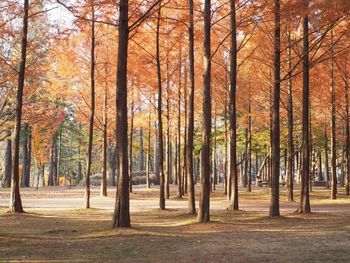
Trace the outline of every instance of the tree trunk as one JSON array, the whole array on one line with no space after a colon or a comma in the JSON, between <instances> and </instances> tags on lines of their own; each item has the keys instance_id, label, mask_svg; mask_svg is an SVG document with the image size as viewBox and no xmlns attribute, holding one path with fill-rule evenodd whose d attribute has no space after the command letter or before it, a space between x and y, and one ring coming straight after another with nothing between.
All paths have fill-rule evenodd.
<instances>
[{"instance_id":1,"label":"tree trunk","mask_svg":"<svg viewBox=\"0 0 350 263\"><path fill-rule=\"evenodd\" d=\"M336 152L336 111L335 90L334 75L334 71L333 38L333 32L331 29L331 58L330 75L331 97L331 159L332 177L331 198L332 199L336 199L337 197L337 184L336 163L336 157L337 159Z\"/></svg>"},{"instance_id":2,"label":"tree trunk","mask_svg":"<svg viewBox=\"0 0 350 263\"><path fill-rule=\"evenodd\" d=\"M287 89L288 97L287 107L288 125L288 130L287 153L287 176L286 189L287 199L290 203L294 201L294 196L293 192L294 184L293 186L294 181L293 164L294 166L293 159L294 146L293 137L294 120L293 115L293 101L292 78L292 57L291 40L290 33L288 30L288 43L289 47L287 51L288 53L288 82L287 86L288 90Z\"/></svg>"},{"instance_id":3,"label":"tree trunk","mask_svg":"<svg viewBox=\"0 0 350 263\"><path fill-rule=\"evenodd\" d=\"M170 134L170 90L169 63L169 53L168 46L169 42L167 38L167 47L166 68L166 119L167 123L166 136L166 164L165 185L165 195L166 199L170 199L170 191L169 186L171 174L171 170L172 168L170 164L170 139L171 141Z\"/></svg>"},{"instance_id":4,"label":"tree trunk","mask_svg":"<svg viewBox=\"0 0 350 263\"><path fill-rule=\"evenodd\" d=\"M23 158L22 165L22 175L21 186L23 187L27 187L26 184L28 173L27 175L28 167L28 163L29 159L28 152L28 143L29 131L29 127L27 123L26 123L24 127L23 134L24 132L24 141L22 147Z\"/></svg>"},{"instance_id":5,"label":"tree trunk","mask_svg":"<svg viewBox=\"0 0 350 263\"><path fill-rule=\"evenodd\" d=\"M54 177L56 165L55 164L55 151L56 145L55 147L56 142L55 140L55 136L53 136L51 140L50 162L49 169L48 182L48 186L52 186L56 184L55 181ZM57 183L57 180L56 181Z\"/></svg>"},{"instance_id":6,"label":"tree trunk","mask_svg":"<svg viewBox=\"0 0 350 263\"><path fill-rule=\"evenodd\" d=\"M95 106L95 24L94 5L92 2L91 7L91 17L92 15L91 24L91 66L90 70L91 92L90 96L91 96L90 108L91 110L90 114L89 127L89 133L87 157L87 161L86 178L84 208L90 208L90 179L91 167L92 157L93 135L94 126Z\"/></svg>"},{"instance_id":7,"label":"tree trunk","mask_svg":"<svg viewBox=\"0 0 350 263\"><path fill-rule=\"evenodd\" d=\"M188 0L189 6L189 74L190 88L189 105L188 126L187 153L187 163L188 195L188 210L190 214L196 214L195 201L194 176L193 152L194 144L194 98L195 80L194 57L194 20L193 15L194 9L193 4L194 6L193 0Z\"/></svg>"},{"instance_id":8,"label":"tree trunk","mask_svg":"<svg viewBox=\"0 0 350 263\"><path fill-rule=\"evenodd\" d=\"M201 161L201 191L200 195L199 206L198 221L201 223L210 222L210 176L211 166L210 162L211 120L211 59L211 51L210 47L211 43L210 37L211 25L211 0L205 0L204 3L204 61L203 84L203 123L202 138Z\"/></svg>"},{"instance_id":9,"label":"tree trunk","mask_svg":"<svg viewBox=\"0 0 350 263\"><path fill-rule=\"evenodd\" d=\"M15 212L22 213L24 212L21 199L19 187L19 157L20 137L22 116L23 96L23 91L24 87L26 66L27 48L28 22L29 0L24 0L23 30L21 44L21 56L19 72L18 77L18 84L16 100L15 120L14 133L13 144L14 142L12 174L11 183L10 204L9 208L11 212Z\"/></svg>"},{"instance_id":10,"label":"tree trunk","mask_svg":"<svg viewBox=\"0 0 350 263\"><path fill-rule=\"evenodd\" d=\"M127 117L128 113L127 108L127 65L128 43L129 34L128 21L128 0L120 0L119 5L119 26L118 49L117 72L117 85L116 98L117 118L116 122L117 126L116 129L117 147L118 151L117 155L119 172L118 186L116 195L115 210L114 210L112 226L115 227L130 227L129 187L128 162L128 143L127 139L128 133L128 122Z\"/></svg>"},{"instance_id":11,"label":"tree trunk","mask_svg":"<svg viewBox=\"0 0 350 263\"><path fill-rule=\"evenodd\" d=\"M178 99L177 103L178 111L177 133L177 137L178 141L177 146L177 154L178 158L177 167L178 183L177 192L177 198L182 198L183 194L182 189L182 183L181 162L181 83L181 78L182 68L181 70L182 65L181 61L182 57L181 52L182 54L182 49L180 46L179 57L179 73L178 92Z\"/></svg>"},{"instance_id":12,"label":"tree trunk","mask_svg":"<svg viewBox=\"0 0 350 263\"><path fill-rule=\"evenodd\" d=\"M159 206L161 210L165 210L165 179L163 165L163 155L164 151L163 148L163 144L162 111L162 81L161 76L160 53L160 45L159 41L160 37L160 31L161 9L161 1L159 1L159 5L157 17L156 40L156 57L157 69L158 91L158 103L157 107L158 129L158 155L159 153L157 166L159 167L160 189L160 193Z\"/></svg>"},{"instance_id":13,"label":"tree trunk","mask_svg":"<svg viewBox=\"0 0 350 263\"><path fill-rule=\"evenodd\" d=\"M151 160L150 160L151 142L151 109L152 105L150 101L149 107L148 120L148 129L147 146L146 164L146 177L147 187L149 190L150 186L150 182L149 178L150 174L150 164Z\"/></svg>"},{"instance_id":14,"label":"tree trunk","mask_svg":"<svg viewBox=\"0 0 350 263\"><path fill-rule=\"evenodd\" d=\"M310 160L310 149L309 116L309 29L308 6L308 2L304 0L304 7L303 30L303 77L302 100L302 166L301 185L300 204L299 213L311 213L309 192Z\"/></svg>"},{"instance_id":15,"label":"tree trunk","mask_svg":"<svg viewBox=\"0 0 350 263\"><path fill-rule=\"evenodd\" d=\"M185 63L184 72L184 134L183 153L183 193L186 194L188 193L188 189L187 184L188 184L188 180L187 175L188 177L187 170L187 160L186 155L187 157L187 130L188 128L187 123L188 119L187 102L187 84L188 86L187 79L187 68Z\"/></svg>"},{"instance_id":16,"label":"tree trunk","mask_svg":"<svg viewBox=\"0 0 350 263\"><path fill-rule=\"evenodd\" d=\"M238 199L238 182L237 161L236 148L237 138L236 121L237 123L236 110L236 95L237 73L237 39L236 16L236 5L235 0L231 0L230 2L231 20L231 34L230 67L230 99L229 103L230 133L229 171L229 185L231 185L231 179L233 184L233 195L231 195L231 208L234 210L239 210ZM230 197L230 191L229 194Z\"/></svg>"},{"instance_id":17,"label":"tree trunk","mask_svg":"<svg viewBox=\"0 0 350 263\"><path fill-rule=\"evenodd\" d=\"M116 179L117 161L117 147L113 145L114 144L110 142L108 148L108 158L109 166L108 181L108 185L111 186L116 186Z\"/></svg>"},{"instance_id":18,"label":"tree trunk","mask_svg":"<svg viewBox=\"0 0 350 263\"><path fill-rule=\"evenodd\" d=\"M130 122L130 137L129 156L129 179L129 190L131 194L132 192L132 183L133 163L133 146L134 128L134 100L133 95L134 97L133 91L133 87L131 87L131 107L130 111L131 115Z\"/></svg>"},{"instance_id":19,"label":"tree trunk","mask_svg":"<svg viewBox=\"0 0 350 263\"><path fill-rule=\"evenodd\" d=\"M346 74L345 79L346 77L345 86L345 109L346 113L345 118L345 136L346 140L345 145L345 164L346 182L345 189L346 195L350 195L350 126L349 121L350 123L349 110L349 88L347 79L348 79ZM346 68L345 66L345 70L346 72Z\"/></svg>"},{"instance_id":20,"label":"tree trunk","mask_svg":"<svg viewBox=\"0 0 350 263\"><path fill-rule=\"evenodd\" d=\"M280 51L281 47L280 38L280 0L275 0L274 12L275 16L275 23L274 64L274 87L273 94L272 117L272 127L271 150L271 190L270 211L269 213L270 217L280 216L279 207L279 189L280 167L280 101Z\"/></svg>"},{"instance_id":21,"label":"tree trunk","mask_svg":"<svg viewBox=\"0 0 350 263\"><path fill-rule=\"evenodd\" d=\"M325 116L324 128L325 146L325 173L326 189L329 189L329 180L330 182L329 173L329 166L328 149L328 143L327 126L326 118Z\"/></svg>"},{"instance_id":22,"label":"tree trunk","mask_svg":"<svg viewBox=\"0 0 350 263\"><path fill-rule=\"evenodd\" d=\"M144 128L140 127L139 132L140 147L139 158L139 170L143 172L144 170L145 172L144 159L144 148L143 133L143 129Z\"/></svg>"},{"instance_id":23,"label":"tree trunk","mask_svg":"<svg viewBox=\"0 0 350 263\"><path fill-rule=\"evenodd\" d=\"M250 192L251 192L251 180L252 162L252 126L251 107L251 101L249 97L249 102L248 111L249 115L248 120L248 146L247 157L248 161L247 182L247 191ZM249 94L250 96L250 91Z\"/></svg>"},{"instance_id":24,"label":"tree trunk","mask_svg":"<svg viewBox=\"0 0 350 263\"><path fill-rule=\"evenodd\" d=\"M108 120L107 116L108 90L108 83L106 83L106 86L104 92L103 116L102 124L103 128L103 132L102 153L102 163L101 180L101 184L100 195L103 196L107 196L107 134ZM108 77L108 72L106 72L106 77Z\"/></svg>"},{"instance_id":25,"label":"tree trunk","mask_svg":"<svg viewBox=\"0 0 350 263\"><path fill-rule=\"evenodd\" d=\"M4 188L8 188L11 187L11 179L12 161L12 142L11 138L7 138L6 148L5 155L5 164L4 183Z\"/></svg>"}]
</instances>

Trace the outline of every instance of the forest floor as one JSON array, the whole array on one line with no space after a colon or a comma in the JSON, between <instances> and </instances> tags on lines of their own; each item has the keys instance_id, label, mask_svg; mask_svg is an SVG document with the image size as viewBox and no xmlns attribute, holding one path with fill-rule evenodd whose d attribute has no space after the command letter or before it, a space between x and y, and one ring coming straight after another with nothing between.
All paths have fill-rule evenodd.
<instances>
[{"instance_id":1,"label":"forest floor","mask_svg":"<svg viewBox=\"0 0 350 263\"><path fill-rule=\"evenodd\" d=\"M213 262L350 262L350 198L344 195L344 190L340 188L337 200L329 200L330 191L318 188L311 193L311 205L314 213L306 215L295 214L298 203L291 204L286 201L284 189L281 189L281 206L282 216L276 220L268 218L269 188L254 188L251 194L240 190L240 203L242 211L234 212L226 209L229 204L220 187L212 194L211 224L198 224L195 217L186 213L187 201L174 198L167 200L168 209L164 212L152 207L158 203L158 190L154 188L150 190L137 188L131 195L131 217L132 229L111 229L111 223L114 194L111 190L109 198L98 198L99 188L94 188L92 192L92 209L71 208L82 204L83 188L75 188L55 187L43 189L21 189L26 213L21 215L7 213L8 191L0 188L0 262ZM170 196L176 196L176 188L172 187ZM40 207L41 200L52 200L44 205ZM143 208L134 209L135 203ZM57 203L62 202L66 205L61 206ZM298 200L298 191L296 191L296 200ZM73 205L67 204L73 200Z\"/></svg>"}]
</instances>

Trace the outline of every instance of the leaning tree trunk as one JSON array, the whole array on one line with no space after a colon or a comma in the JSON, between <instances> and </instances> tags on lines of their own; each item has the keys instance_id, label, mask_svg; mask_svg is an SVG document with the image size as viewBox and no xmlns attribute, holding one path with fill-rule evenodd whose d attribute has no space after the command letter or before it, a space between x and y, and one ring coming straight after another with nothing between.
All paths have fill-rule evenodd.
<instances>
[{"instance_id":1,"label":"leaning tree trunk","mask_svg":"<svg viewBox=\"0 0 350 263\"><path fill-rule=\"evenodd\" d=\"M163 130L162 125L163 127L162 118L162 81L161 76L160 53L160 45L159 41L160 37L160 31L161 9L161 1L159 1L159 5L157 18L156 41L156 57L157 69L158 91L158 103L157 107L158 129L158 134L157 132L158 140L157 138L158 146L158 159L157 166L159 167L160 189L160 193L159 206L161 210L165 210L165 180L163 164L163 156L164 152L163 147Z\"/></svg>"},{"instance_id":2,"label":"leaning tree trunk","mask_svg":"<svg viewBox=\"0 0 350 263\"><path fill-rule=\"evenodd\" d=\"M14 135L13 144L14 142L13 157L13 162L11 183L10 206L10 211L20 213L24 212L21 199L19 188L19 156L20 136L22 116L23 96L23 91L24 87L26 66L27 48L28 23L29 15L29 0L24 0L23 29L22 27L23 33L21 43L21 56L19 72L18 79L18 84L16 100L15 120Z\"/></svg>"},{"instance_id":3,"label":"leaning tree trunk","mask_svg":"<svg viewBox=\"0 0 350 263\"><path fill-rule=\"evenodd\" d=\"M210 39L211 15L211 0L205 0L204 5L204 56L203 89L203 122L202 137L201 160L200 167L201 165L201 191L200 195L199 206L198 221L201 223L210 222L210 175L211 167L210 163L211 119L211 51L210 47L211 43Z\"/></svg>"},{"instance_id":4,"label":"leaning tree trunk","mask_svg":"<svg viewBox=\"0 0 350 263\"><path fill-rule=\"evenodd\" d=\"M128 162L128 143L127 138L128 122L127 117L128 113L127 108L127 65L128 43L129 34L128 21L128 0L120 0L119 5L119 26L118 49L117 72L116 108L117 109L116 132L118 154L117 152L119 175L115 206L112 223L112 227L130 227L129 187Z\"/></svg>"},{"instance_id":5,"label":"leaning tree trunk","mask_svg":"<svg viewBox=\"0 0 350 263\"><path fill-rule=\"evenodd\" d=\"M189 213L194 214L196 213L195 202L194 176L193 169L194 171L193 156L193 151L194 145L193 141L194 139L194 100L195 78L194 80L195 75L194 68L194 23L193 14L194 10L193 5L193 0L188 0L189 6L189 74L190 88L189 105L188 126L187 153L187 167L188 189L188 209Z\"/></svg>"},{"instance_id":6,"label":"leaning tree trunk","mask_svg":"<svg viewBox=\"0 0 350 263\"><path fill-rule=\"evenodd\" d=\"M307 11L308 13L308 5L307 1L304 1L304 10L305 14L303 20L303 77L302 100L302 145L301 149L302 155L302 164L301 187L300 202L299 213L311 213L309 192L310 158L310 152L309 113L309 21Z\"/></svg>"},{"instance_id":7,"label":"leaning tree trunk","mask_svg":"<svg viewBox=\"0 0 350 263\"><path fill-rule=\"evenodd\" d=\"M90 107L91 113L90 111L89 129L88 150L87 152L88 156L87 161L85 193L84 208L90 208L90 178L91 168L92 156L93 134L94 127L95 105L95 29L94 4L91 5L92 10L91 29L91 60L90 77L91 85L90 89L91 95L90 93L91 98Z\"/></svg>"},{"instance_id":8,"label":"leaning tree trunk","mask_svg":"<svg viewBox=\"0 0 350 263\"><path fill-rule=\"evenodd\" d=\"M231 208L234 210L239 210L238 199L238 183L237 160L236 150L237 136L237 132L236 128L237 124L236 109L236 95L237 73L237 39L236 16L236 5L235 0L231 0L230 4L231 18L231 39L230 62L230 95L229 108L230 138L229 159L230 157L229 166L229 185L231 185L231 179L233 186L233 193L231 196Z\"/></svg>"}]
</instances>

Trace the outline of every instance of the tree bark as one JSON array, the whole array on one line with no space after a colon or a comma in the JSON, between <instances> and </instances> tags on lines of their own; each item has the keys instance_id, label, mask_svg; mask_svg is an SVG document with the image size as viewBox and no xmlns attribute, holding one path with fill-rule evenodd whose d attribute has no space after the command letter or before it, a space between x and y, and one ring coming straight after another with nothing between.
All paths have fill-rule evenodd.
<instances>
[{"instance_id":1,"label":"tree bark","mask_svg":"<svg viewBox=\"0 0 350 263\"><path fill-rule=\"evenodd\" d=\"M280 38L280 0L275 0L274 12L275 16L275 34L274 41L275 39L274 48L274 88L273 95L272 118L272 127L271 150L271 190L270 211L269 213L270 217L275 217L280 215L279 208L279 189L280 167L280 101L280 51L281 47Z\"/></svg>"},{"instance_id":2,"label":"tree bark","mask_svg":"<svg viewBox=\"0 0 350 263\"><path fill-rule=\"evenodd\" d=\"M149 105L148 122L148 129L147 146L146 164L146 177L147 187L149 190L150 186L150 166L151 158L150 160L151 142L151 109L152 105L150 101Z\"/></svg>"},{"instance_id":3,"label":"tree bark","mask_svg":"<svg viewBox=\"0 0 350 263\"><path fill-rule=\"evenodd\" d=\"M24 7L22 35L21 46L21 56L19 72L18 77L18 84L16 100L15 121L13 142L14 146L13 153L13 160L12 173L11 184L10 203L9 207L11 212L23 213L24 212L21 199L19 187L19 157L20 137L22 116L23 96L24 85L25 79L26 63L27 51L27 43L29 11L29 0L24 0Z\"/></svg>"},{"instance_id":4,"label":"tree bark","mask_svg":"<svg viewBox=\"0 0 350 263\"><path fill-rule=\"evenodd\" d=\"M302 161L301 188L299 213L310 213L311 211L310 205L309 188L310 166L310 144L309 121L309 29L308 6L308 2L304 0L304 6L303 31L303 76L302 99L302 157L301 155Z\"/></svg>"},{"instance_id":5,"label":"tree bark","mask_svg":"<svg viewBox=\"0 0 350 263\"><path fill-rule=\"evenodd\" d=\"M345 85L345 135L346 140L345 145L345 164L346 182L345 189L346 195L350 195L350 126L349 121L350 123L349 110L349 88L347 79L347 73L345 77L346 78ZM345 70L346 72L346 68L345 66Z\"/></svg>"},{"instance_id":6,"label":"tree bark","mask_svg":"<svg viewBox=\"0 0 350 263\"><path fill-rule=\"evenodd\" d=\"M188 185L187 183L188 189L188 210L190 214L196 214L195 201L194 176L193 170L194 170L193 158L193 154L194 142L193 144L194 136L194 98L195 80L194 57L194 21L193 16L194 10L193 5L193 0L188 0L189 6L189 76L190 86L189 105L188 126L187 151L187 173Z\"/></svg>"},{"instance_id":7,"label":"tree bark","mask_svg":"<svg viewBox=\"0 0 350 263\"><path fill-rule=\"evenodd\" d=\"M236 5L235 0L231 0L230 3L231 19L230 17L231 27L231 32L230 65L230 97L229 106L230 130L230 134L229 173L229 185L231 185L231 179L232 181L232 188L233 196L231 193L231 208L234 210L239 210L238 197L238 183L237 160L236 146L237 140L237 132L236 128L237 124L236 109L236 95L237 73L237 39L236 16ZM230 191L229 194L230 197Z\"/></svg>"},{"instance_id":8,"label":"tree bark","mask_svg":"<svg viewBox=\"0 0 350 263\"><path fill-rule=\"evenodd\" d=\"M4 188L8 188L11 187L11 179L12 161L12 142L11 138L7 138L6 148L5 153L5 163L4 184Z\"/></svg>"},{"instance_id":9,"label":"tree bark","mask_svg":"<svg viewBox=\"0 0 350 263\"><path fill-rule=\"evenodd\" d=\"M201 223L205 223L210 221L210 174L211 166L210 162L211 120L211 59L211 51L210 47L211 43L210 35L211 27L211 0L205 0L204 3L204 61L203 84L203 123L202 138L201 161L201 191L200 195L199 206L198 221Z\"/></svg>"},{"instance_id":10,"label":"tree bark","mask_svg":"<svg viewBox=\"0 0 350 263\"><path fill-rule=\"evenodd\" d=\"M289 30L287 35L289 47L287 51L288 55L288 82L287 86L288 100L287 104L288 128L287 154L287 179L286 188L287 199L290 203L294 201L293 187L294 189L294 181L293 164L294 166L293 157L294 148L293 135L294 122L293 111L293 101L292 78L292 57L291 40L290 33Z\"/></svg>"},{"instance_id":11,"label":"tree bark","mask_svg":"<svg viewBox=\"0 0 350 263\"><path fill-rule=\"evenodd\" d=\"M331 99L331 160L332 178L331 195L331 199L336 199L337 197L337 184L336 163L336 158L337 160L336 151L336 108L335 93L334 72L334 60L333 35L333 31L331 29L331 56L330 77Z\"/></svg>"},{"instance_id":12,"label":"tree bark","mask_svg":"<svg viewBox=\"0 0 350 263\"><path fill-rule=\"evenodd\" d=\"M91 166L92 158L93 136L94 125L95 109L95 24L94 3L92 3L91 6L91 50L90 81L91 83L90 92L90 110L89 131L88 148L87 155L88 153L87 160L86 178L85 187L85 193L84 208L90 208L90 180Z\"/></svg>"},{"instance_id":13,"label":"tree bark","mask_svg":"<svg viewBox=\"0 0 350 263\"><path fill-rule=\"evenodd\" d=\"M129 156L129 192L132 193L133 187L132 189L133 163L133 146L134 128L134 100L133 87L131 87L131 107L130 111L131 115L130 122L130 137Z\"/></svg>"},{"instance_id":14,"label":"tree bark","mask_svg":"<svg viewBox=\"0 0 350 263\"><path fill-rule=\"evenodd\" d=\"M177 132L177 140L178 138L177 147L177 154L178 158L177 167L178 183L177 192L177 198L182 198L183 194L182 187L182 183L181 162L181 83L181 75L182 71L181 67L182 65L181 61L182 57L181 52L182 54L182 49L180 46L179 63L179 67L178 96L177 106L178 108L178 113Z\"/></svg>"},{"instance_id":15,"label":"tree bark","mask_svg":"<svg viewBox=\"0 0 350 263\"><path fill-rule=\"evenodd\" d=\"M119 176L116 197L115 207L113 216L112 227L130 227L129 187L128 162L128 145L127 136L128 124L127 117L128 113L127 108L127 65L128 43L129 34L128 21L128 0L120 0L119 5L119 26L118 49L117 72L117 83L116 100L117 116L116 125L117 123L116 131L117 147L118 151L117 155L118 161Z\"/></svg>"},{"instance_id":16,"label":"tree bark","mask_svg":"<svg viewBox=\"0 0 350 263\"><path fill-rule=\"evenodd\" d=\"M163 147L163 134L162 111L162 81L161 76L160 53L160 42L159 44L160 36L160 31L161 9L161 1L159 1L159 4L157 17L156 40L156 57L157 69L158 91L158 103L157 107L158 129L158 155L159 153L157 166L159 167L160 189L160 193L159 206L161 210L165 210L165 180L163 164L163 156L164 152Z\"/></svg>"},{"instance_id":17,"label":"tree bark","mask_svg":"<svg viewBox=\"0 0 350 263\"><path fill-rule=\"evenodd\" d=\"M104 101L103 108L103 118L102 122L103 130L102 155L102 163L101 180L101 184L100 195L103 196L107 196L107 138L107 134L108 118L107 114L108 92L108 83L106 83L106 86L104 92L104 98L103 103ZM108 77L108 73L106 68L106 77Z\"/></svg>"}]
</instances>

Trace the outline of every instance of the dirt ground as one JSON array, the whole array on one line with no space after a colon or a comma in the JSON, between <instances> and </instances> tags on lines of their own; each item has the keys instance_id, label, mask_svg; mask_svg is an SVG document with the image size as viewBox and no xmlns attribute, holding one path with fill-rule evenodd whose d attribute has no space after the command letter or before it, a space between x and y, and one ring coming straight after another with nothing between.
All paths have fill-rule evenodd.
<instances>
[{"instance_id":1,"label":"dirt ground","mask_svg":"<svg viewBox=\"0 0 350 263\"><path fill-rule=\"evenodd\" d=\"M343 189L339 189L339 199L329 200L330 190L314 189L311 197L313 213L308 215L302 215L294 213L297 203L287 204L284 190L281 191L281 207L285 208L280 219L268 219L269 188L258 189L254 188L252 194L240 189L240 202L244 208L237 213L226 209L229 203L220 188L212 194L213 203L222 205L216 205L211 212L211 224L197 224L196 217L186 214L187 199L179 202L181 208L162 211L155 209L146 209L131 213L132 229L111 229L111 209L68 209L56 210L27 208L24 215L9 214L6 207L0 207L0 262L350 262L350 198L344 195ZM37 190L27 189L22 191L22 197L40 202L40 198L53 198L57 200L68 198L80 198L84 189L53 188ZM157 202L158 190L135 189L135 193L131 194L132 202L142 199ZM1 189L0 198L4 200L8 199L8 190ZM99 190L94 188L92 195L97 196ZM171 195L175 196L176 189L172 188ZM296 201L299 194L296 190ZM111 200L115 194L111 193ZM173 197L172 201L179 201Z\"/></svg>"}]
</instances>

